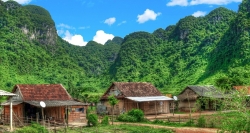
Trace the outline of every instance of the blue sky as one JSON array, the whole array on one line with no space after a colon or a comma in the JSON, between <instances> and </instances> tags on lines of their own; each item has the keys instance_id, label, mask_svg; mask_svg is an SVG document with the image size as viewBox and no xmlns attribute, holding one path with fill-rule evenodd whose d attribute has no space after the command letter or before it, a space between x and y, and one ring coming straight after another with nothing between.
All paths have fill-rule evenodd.
<instances>
[{"instance_id":1,"label":"blue sky","mask_svg":"<svg viewBox=\"0 0 250 133\"><path fill-rule=\"evenodd\" d=\"M115 36L124 37L129 34L138 31L144 31L152 33L155 29L161 28L165 29L167 26L176 24L180 19L186 17L184 16L192 15L196 17L201 17L207 14L214 9L222 6L232 10L237 11L241 0L14 0L19 3L25 5L29 4L41 6L50 12L52 18L55 22L58 34L60 36L65 40L75 45L84 46L89 41L93 40L99 43L104 44L109 39L111 39Z\"/></svg>"}]
</instances>

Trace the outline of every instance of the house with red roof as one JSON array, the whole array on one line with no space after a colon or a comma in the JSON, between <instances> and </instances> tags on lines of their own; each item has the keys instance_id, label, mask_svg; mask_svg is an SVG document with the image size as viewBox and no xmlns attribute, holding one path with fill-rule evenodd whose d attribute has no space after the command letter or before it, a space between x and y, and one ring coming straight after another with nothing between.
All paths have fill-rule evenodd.
<instances>
[{"instance_id":1,"label":"house with red roof","mask_svg":"<svg viewBox=\"0 0 250 133\"><path fill-rule=\"evenodd\" d=\"M74 100L67 91L61 84L18 84L13 87L12 93L16 94L17 96L8 99L8 101L2 104L4 107L4 111L3 113L5 118L9 118L10 110L9 105L11 100L13 104L13 110L14 116L21 120L25 118L34 119L42 119L42 114L44 114L45 119L48 120L60 122L66 122L70 123L79 122L85 122L86 118L86 112L88 105L84 103Z\"/></svg>"}]
</instances>

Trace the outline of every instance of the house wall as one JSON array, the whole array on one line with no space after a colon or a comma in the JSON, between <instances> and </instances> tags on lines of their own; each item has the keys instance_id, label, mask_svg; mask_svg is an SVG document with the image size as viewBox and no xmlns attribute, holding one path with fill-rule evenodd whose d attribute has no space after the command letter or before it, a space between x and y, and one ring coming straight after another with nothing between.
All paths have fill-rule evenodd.
<instances>
[{"instance_id":1,"label":"house wall","mask_svg":"<svg viewBox=\"0 0 250 133\"><path fill-rule=\"evenodd\" d=\"M190 111L190 109L192 110L196 110L200 108L197 108L196 104L196 100L190 100L188 103L188 100L181 100L179 103L179 107L178 105L179 110L184 111ZM190 107L189 106L190 103Z\"/></svg>"},{"instance_id":2,"label":"house wall","mask_svg":"<svg viewBox=\"0 0 250 133\"><path fill-rule=\"evenodd\" d=\"M157 111L157 114L168 113L170 112L169 107L169 101L161 101L141 102L137 102L139 103L126 99L120 99L118 104L114 106L116 107L114 109L114 114L118 115L119 114L130 111L130 110L139 108L140 109L145 113L143 114L155 114ZM108 102L109 101L103 101L103 103L107 108L108 114L112 114L112 108Z\"/></svg>"},{"instance_id":3,"label":"house wall","mask_svg":"<svg viewBox=\"0 0 250 133\"><path fill-rule=\"evenodd\" d=\"M87 106L71 106L70 112L68 113L69 117L68 115L68 121L69 123L80 122L86 122L86 114Z\"/></svg>"},{"instance_id":4,"label":"house wall","mask_svg":"<svg viewBox=\"0 0 250 133\"><path fill-rule=\"evenodd\" d=\"M23 104L18 104L20 105L13 105L12 110L13 108L13 118L14 120L17 119L17 116L21 121L24 120L19 118L23 118L24 117L24 113ZM3 116L6 121L9 121L10 117L10 107L11 106L7 105L5 106L4 107L4 111L3 112L4 116Z\"/></svg>"}]
</instances>

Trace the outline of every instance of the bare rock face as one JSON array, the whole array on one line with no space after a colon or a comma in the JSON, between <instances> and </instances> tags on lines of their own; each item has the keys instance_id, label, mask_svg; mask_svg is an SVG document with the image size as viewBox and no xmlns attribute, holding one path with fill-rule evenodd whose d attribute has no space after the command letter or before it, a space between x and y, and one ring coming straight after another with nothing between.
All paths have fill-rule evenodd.
<instances>
[{"instance_id":1,"label":"bare rock face","mask_svg":"<svg viewBox=\"0 0 250 133\"><path fill-rule=\"evenodd\" d=\"M30 40L34 40L37 41L42 44L47 45L55 45L56 43L57 38L57 34L54 22L51 17L48 11L41 7L33 5L28 5L23 7L29 11L30 15L30 19L32 23L32 27L31 25L25 25L21 27L22 30L24 34L26 34Z\"/></svg>"}]
</instances>

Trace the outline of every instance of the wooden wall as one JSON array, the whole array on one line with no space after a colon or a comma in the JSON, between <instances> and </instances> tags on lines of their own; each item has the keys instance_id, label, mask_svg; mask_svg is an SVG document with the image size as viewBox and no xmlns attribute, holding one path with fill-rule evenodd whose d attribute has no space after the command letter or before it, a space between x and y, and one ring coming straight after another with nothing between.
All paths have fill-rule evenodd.
<instances>
[{"instance_id":1,"label":"wooden wall","mask_svg":"<svg viewBox=\"0 0 250 133\"><path fill-rule=\"evenodd\" d=\"M46 120L50 119L51 121L64 122L66 117L66 107L62 106L60 107L48 107L44 108L44 115ZM86 114L87 106L73 106L69 108L68 119L69 117L69 123L74 122L86 122ZM25 114L24 108L24 104L21 104L13 106L13 110L16 116L20 118L24 118L25 117L24 112ZM4 118L9 120L10 116L10 111L9 104L8 106L4 106ZM83 111L79 111L79 108L84 108L84 110ZM41 118L41 112L39 112L40 120ZM13 119L15 119L14 113L13 115Z\"/></svg>"},{"instance_id":2,"label":"wooden wall","mask_svg":"<svg viewBox=\"0 0 250 133\"><path fill-rule=\"evenodd\" d=\"M114 113L117 115L122 113L127 112L130 110L139 108L139 109L143 110L144 114L155 114L157 110L157 114L168 113L170 113L169 106L169 101L161 101L141 102L137 102L139 103L126 99L119 99L119 102L115 107ZM112 114L112 112L111 108L112 108L108 102L109 101L104 101L103 103L107 108L108 114Z\"/></svg>"},{"instance_id":3,"label":"wooden wall","mask_svg":"<svg viewBox=\"0 0 250 133\"><path fill-rule=\"evenodd\" d=\"M24 113L23 104L19 104L17 105L13 105L13 119L16 119L16 117L24 117ZM4 118L5 119L9 120L10 116L10 107L11 106L7 105L5 106L4 107L4 112L3 110Z\"/></svg>"}]
</instances>

